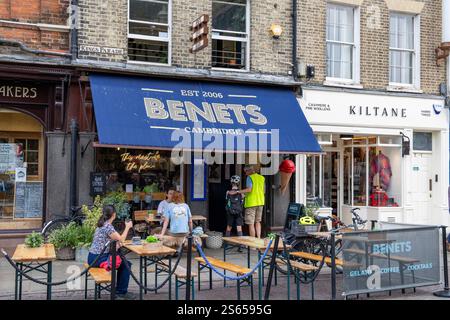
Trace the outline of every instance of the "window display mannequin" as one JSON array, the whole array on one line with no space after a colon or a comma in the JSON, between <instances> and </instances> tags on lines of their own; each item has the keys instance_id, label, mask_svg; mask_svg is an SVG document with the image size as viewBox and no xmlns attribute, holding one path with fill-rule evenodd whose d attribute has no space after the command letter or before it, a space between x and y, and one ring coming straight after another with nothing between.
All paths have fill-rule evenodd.
<instances>
[{"instance_id":1,"label":"window display mannequin","mask_svg":"<svg viewBox=\"0 0 450 320\"><path fill-rule=\"evenodd\" d=\"M374 176L378 175L379 184L377 183L384 191L388 191L391 182L392 172L389 158L385 155L379 150L377 155L375 155L371 161L370 166L370 180L374 186Z\"/></svg>"}]
</instances>

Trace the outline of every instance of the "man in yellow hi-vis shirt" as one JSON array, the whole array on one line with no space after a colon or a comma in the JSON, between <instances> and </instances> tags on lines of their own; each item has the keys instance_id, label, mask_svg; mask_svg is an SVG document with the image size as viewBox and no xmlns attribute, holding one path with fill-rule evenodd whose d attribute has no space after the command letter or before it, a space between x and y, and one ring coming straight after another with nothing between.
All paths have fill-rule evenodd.
<instances>
[{"instance_id":1,"label":"man in yellow hi-vis shirt","mask_svg":"<svg viewBox=\"0 0 450 320\"><path fill-rule=\"evenodd\" d=\"M245 194L244 202L245 212L245 224L247 224L249 228L249 232L250 236L260 238L261 236L261 225L263 209L265 202L265 178L261 175L256 172L253 166L245 166L244 170L247 176L246 184L246 188L238 192L244 194Z\"/></svg>"}]
</instances>

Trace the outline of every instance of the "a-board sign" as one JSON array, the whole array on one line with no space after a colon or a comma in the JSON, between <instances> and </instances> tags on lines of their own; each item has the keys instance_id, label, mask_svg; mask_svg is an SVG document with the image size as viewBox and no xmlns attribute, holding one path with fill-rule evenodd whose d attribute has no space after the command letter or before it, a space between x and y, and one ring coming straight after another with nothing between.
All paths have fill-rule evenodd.
<instances>
[{"instance_id":1,"label":"a-board sign","mask_svg":"<svg viewBox=\"0 0 450 320\"><path fill-rule=\"evenodd\" d=\"M16 182L15 187L14 214L14 218L38 218L42 217L43 211L43 182L38 182L31 181L27 182Z\"/></svg>"},{"instance_id":2,"label":"a-board sign","mask_svg":"<svg viewBox=\"0 0 450 320\"><path fill-rule=\"evenodd\" d=\"M90 175L90 195L94 197L98 195L104 195L106 192L106 175L103 173L91 172Z\"/></svg>"}]
</instances>

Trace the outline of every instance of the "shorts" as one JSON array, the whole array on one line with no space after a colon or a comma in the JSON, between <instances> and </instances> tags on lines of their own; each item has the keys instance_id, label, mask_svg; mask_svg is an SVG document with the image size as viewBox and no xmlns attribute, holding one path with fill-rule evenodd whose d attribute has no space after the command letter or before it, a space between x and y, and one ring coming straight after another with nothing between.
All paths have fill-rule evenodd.
<instances>
[{"instance_id":1,"label":"shorts","mask_svg":"<svg viewBox=\"0 0 450 320\"><path fill-rule=\"evenodd\" d=\"M226 214L227 226L233 226L234 224L237 226L242 226L243 224L243 219L242 214L237 215Z\"/></svg>"},{"instance_id":2,"label":"shorts","mask_svg":"<svg viewBox=\"0 0 450 320\"><path fill-rule=\"evenodd\" d=\"M260 223L262 220L263 206L257 206L255 207L246 208L245 211L245 224L252 225L250 224L255 224L256 222Z\"/></svg>"}]
</instances>

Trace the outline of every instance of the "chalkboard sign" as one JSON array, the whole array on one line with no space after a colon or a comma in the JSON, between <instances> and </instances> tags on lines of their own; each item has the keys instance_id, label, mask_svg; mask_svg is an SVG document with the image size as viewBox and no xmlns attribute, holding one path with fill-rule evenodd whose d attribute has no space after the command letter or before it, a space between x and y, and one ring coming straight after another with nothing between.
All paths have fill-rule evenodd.
<instances>
[{"instance_id":1,"label":"chalkboard sign","mask_svg":"<svg viewBox=\"0 0 450 320\"><path fill-rule=\"evenodd\" d=\"M43 211L43 182L16 182L15 197L14 218L38 218L42 217Z\"/></svg>"},{"instance_id":2,"label":"chalkboard sign","mask_svg":"<svg viewBox=\"0 0 450 320\"><path fill-rule=\"evenodd\" d=\"M106 174L102 173L91 172L90 177L90 195L94 197L98 195L104 195L106 192Z\"/></svg>"},{"instance_id":3,"label":"chalkboard sign","mask_svg":"<svg viewBox=\"0 0 450 320\"><path fill-rule=\"evenodd\" d=\"M298 220L300 217L305 215L305 208L303 204L297 203L290 203L287 210L285 224L285 229L290 229L290 225L292 220Z\"/></svg>"}]
</instances>

